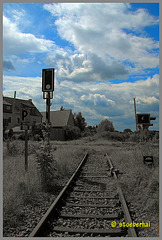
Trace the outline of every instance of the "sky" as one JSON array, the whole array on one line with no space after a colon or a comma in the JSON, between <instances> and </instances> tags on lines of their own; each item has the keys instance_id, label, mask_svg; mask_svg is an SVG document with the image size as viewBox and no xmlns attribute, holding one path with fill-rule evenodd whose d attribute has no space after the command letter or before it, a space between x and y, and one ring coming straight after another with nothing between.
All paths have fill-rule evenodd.
<instances>
[{"instance_id":1,"label":"sky","mask_svg":"<svg viewBox=\"0 0 162 240\"><path fill-rule=\"evenodd\" d=\"M81 112L88 125L98 125L102 120L107 119L113 123L115 129L121 131L127 128L135 131L134 103L133 99L136 98L136 107L137 113L150 113L152 117L156 117L156 120L151 122L155 125L149 129L159 130L159 3L3 3L3 96L13 97L16 90L17 98L28 99L32 99L39 111L46 111L46 103L43 98L42 89L42 69L51 68L55 68L55 72L54 95L52 101L51 110L59 110L62 105L66 109L72 109L73 113Z\"/></svg>"}]
</instances>

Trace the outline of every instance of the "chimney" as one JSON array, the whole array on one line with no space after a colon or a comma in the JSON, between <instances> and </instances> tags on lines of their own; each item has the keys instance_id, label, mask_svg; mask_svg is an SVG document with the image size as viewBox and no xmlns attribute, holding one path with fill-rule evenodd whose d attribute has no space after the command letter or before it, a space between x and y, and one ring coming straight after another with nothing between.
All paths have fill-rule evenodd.
<instances>
[{"instance_id":1,"label":"chimney","mask_svg":"<svg viewBox=\"0 0 162 240\"><path fill-rule=\"evenodd\" d=\"M14 91L14 98L16 98L16 91Z\"/></svg>"},{"instance_id":2,"label":"chimney","mask_svg":"<svg viewBox=\"0 0 162 240\"><path fill-rule=\"evenodd\" d=\"M28 99L28 101L32 102L32 99Z\"/></svg>"}]
</instances>

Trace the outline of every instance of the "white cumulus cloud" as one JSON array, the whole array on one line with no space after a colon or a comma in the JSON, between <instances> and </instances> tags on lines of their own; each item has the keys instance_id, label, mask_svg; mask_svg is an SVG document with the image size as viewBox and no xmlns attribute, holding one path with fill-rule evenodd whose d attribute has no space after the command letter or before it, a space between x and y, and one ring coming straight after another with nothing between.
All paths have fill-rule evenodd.
<instances>
[{"instance_id":1,"label":"white cumulus cloud","mask_svg":"<svg viewBox=\"0 0 162 240\"><path fill-rule=\"evenodd\" d=\"M28 52L33 53L38 53L47 52L51 49L53 49L54 45L53 41L44 39L42 38L38 38L32 34L30 33L23 33L20 31L16 22L13 22L8 18L4 16L3 17L3 47L4 55L11 54L19 54Z\"/></svg>"},{"instance_id":2,"label":"white cumulus cloud","mask_svg":"<svg viewBox=\"0 0 162 240\"><path fill-rule=\"evenodd\" d=\"M137 81L133 83L128 83L112 84L108 82L102 82L98 84L91 82L86 82L83 84L79 83L75 83L71 81L65 81L57 84L57 86L55 87L53 103L51 107L52 110L58 110L62 105L66 109L72 109L73 112L77 112L81 111L84 117L86 117L89 124L97 124L106 116L111 119L118 128L121 124L125 129L129 124L134 126L134 108L133 99L135 96L137 107L137 112L146 112L151 113L152 116L158 116L159 106L159 77L160 76L156 75L146 80ZM4 88L8 87L4 92L4 96L13 96L15 90L17 93L17 98L23 98L28 99L32 98L34 103L39 109L41 111L45 111L45 103L43 99L41 85L42 77L36 77L38 78L30 77L4 76ZM145 92L142 90L145 89Z\"/></svg>"},{"instance_id":3,"label":"white cumulus cloud","mask_svg":"<svg viewBox=\"0 0 162 240\"><path fill-rule=\"evenodd\" d=\"M159 60L158 55L155 50L159 48L159 43L141 33L145 27L155 25L159 23L159 20L151 15L143 9L139 9L133 13L130 4L114 3L85 3L87 4L79 3L63 3L61 4L45 4L44 8L50 12L54 16L58 18L55 21L59 35L64 39L72 43L76 49L85 54L93 53L100 57L105 61L115 60L116 61L129 61L135 65L139 64L141 67L146 68L157 67L159 64Z\"/></svg>"}]
</instances>

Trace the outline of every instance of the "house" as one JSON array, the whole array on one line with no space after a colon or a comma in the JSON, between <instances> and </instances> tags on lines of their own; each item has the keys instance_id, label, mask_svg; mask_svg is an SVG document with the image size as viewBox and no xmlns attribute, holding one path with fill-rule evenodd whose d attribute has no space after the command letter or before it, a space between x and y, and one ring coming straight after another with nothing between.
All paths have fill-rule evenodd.
<instances>
[{"instance_id":1,"label":"house","mask_svg":"<svg viewBox=\"0 0 162 240\"><path fill-rule=\"evenodd\" d=\"M72 112L72 110L66 110L62 109L64 110L54 111L50 111L50 120L52 128L50 135L51 140L60 140L64 141L66 138L66 134L64 129L62 129L66 126L74 126L74 118ZM46 122L46 112L41 112L43 118L42 122Z\"/></svg>"},{"instance_id":2,"label":"house","mask_svg":"<svg viewBox=\"0 0 162 240\"><path fill-rule=\"evenodd\" d=\"M12 104L11 104L3 99L3 126L9 126L11 124L12 112Z\"/></svg>"},{"instance_id":3,"label":"house","mask_svg":"<svg viewBox=\"0 0 162 240\"><path fill-rule=\"evenodd\" d=\"M22 118L21 113L22 115L22 110L26 110L29 112L30 116L30 121L29 125L31 125L38 124L42 122L42 116L41 114L34 104L33 105L32 99L27 100L19 99L15 97L14 98L8 97L3 97L3 126L5 126L7 130L21 125Z\"/></svg>"}]
</instances>

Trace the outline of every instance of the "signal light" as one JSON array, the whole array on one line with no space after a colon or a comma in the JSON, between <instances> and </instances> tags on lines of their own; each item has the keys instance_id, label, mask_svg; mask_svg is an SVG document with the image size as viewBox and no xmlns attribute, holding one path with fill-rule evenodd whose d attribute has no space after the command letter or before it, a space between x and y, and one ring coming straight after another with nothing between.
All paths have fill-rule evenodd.
<instances>
[{"instance_id":1,"label":"signal light","mask_svg":"<svg viewBox=\"0 0 162 240\"><path fill-rule=\"evenodd\" d=\"M150 114L136 114L137 120L137 124L150 124Z\"/></svg>"},{"instance_id":2,"label":"signal light","mask_svg":"<svg viewBox=\"0 0 162 240\"><path fill-rule=\"evenodd\" d=\"M42 69L42 91L45 92L50 92L54 91L54 68L50 68L52 69Z\"/></svg>"}]
</instances>

